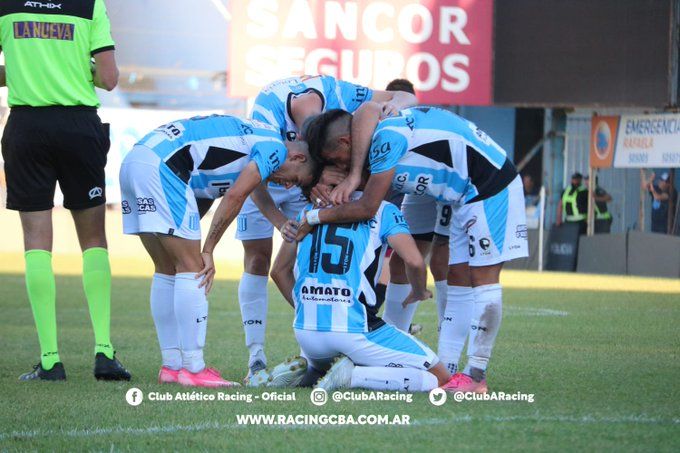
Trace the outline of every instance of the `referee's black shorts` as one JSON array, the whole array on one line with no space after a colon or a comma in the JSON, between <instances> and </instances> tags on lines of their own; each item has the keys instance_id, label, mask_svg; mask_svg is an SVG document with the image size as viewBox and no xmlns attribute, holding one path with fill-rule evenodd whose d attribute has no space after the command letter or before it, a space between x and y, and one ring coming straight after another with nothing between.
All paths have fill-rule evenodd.
<instances>
[{"instance_id":1,"label":"referee's black shorts","mask_svg":"<svg viewBox=\"0 0 680 453\"><path fill-rule=\"evenodd\" d=\"M108 125L103 125L94 107L56 107L14 107L11 111L2 138L2 149L7 185L7 208L20 211L36 211L52 209L57 181L64 196L64 207L73 210L90 208L105 203L105 167L110 144Z\"/></svg>"}]
</instances>

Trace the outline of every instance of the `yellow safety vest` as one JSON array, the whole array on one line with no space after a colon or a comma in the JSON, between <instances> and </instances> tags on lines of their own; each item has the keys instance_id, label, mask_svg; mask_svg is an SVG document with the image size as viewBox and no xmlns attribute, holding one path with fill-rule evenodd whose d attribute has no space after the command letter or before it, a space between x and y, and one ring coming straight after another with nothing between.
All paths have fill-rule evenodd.
<instances>
[{"instance_id":1,"label":"yellow safety vest","mask_svg":"<svg viewBox=\"0 0 680 453\"><path fill-rule=\"evenodd\" d=\"M595 216L596 220L611 220L612 218L611 214L608 210L608 208L606 202L603 202L604 208L604 210L600 210L598 204L599 203L594 201L595 205L594 207L595 211Z\"/></svg>"},{"instance_id":2,"label":"yellow safety vest","mask_svg":"<svg viewBox=\"0 0 680 453\"><path fill-rule=\"evenodd\" d=\"M587 216L587 212L579 213L577 201L578 194L587 190L584 186L580 186L576 189L570 186L569 188L565 190L562 199L562 206L565 222L577 222L586 220Z\"/></svg>"}]
</instances>

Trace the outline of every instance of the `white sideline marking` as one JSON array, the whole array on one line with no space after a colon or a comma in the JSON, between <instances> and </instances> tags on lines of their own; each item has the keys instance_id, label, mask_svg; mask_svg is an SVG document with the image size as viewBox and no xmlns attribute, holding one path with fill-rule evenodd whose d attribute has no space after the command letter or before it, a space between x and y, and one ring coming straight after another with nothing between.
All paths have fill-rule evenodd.
<instances>
[{"instance_id":1,"label":"white sideline marking","mask_svg":"<svg viewBox=\"0 0 680 453\"><path fill-rule=\"evenodd\" d=\"M569 313L565 311L542 308L519 307L513 306L507 306L502 309L508 312L509 315L527 316L558 316L560 317L569 315Z\"/></svg>"},{"instance_id":2,"label":"white sideline marking","mask_svg":"<svg viewBox=\"0 0 680 453\"><path fill-rule=\"evenodd\" d=\"M14 431L0 434L0 440L9 439L26 439L57 436L76 438L117 434L132 435L144 435L164 433L189 432L197 432L215 430L225 430L252 427L278 429L307 429L330 428L342 428L347 426L323 425L241 425L234 423L222 423L212 422L207 423L187 425L152 426L143 428L121 427L86 429ZM680 418L667 419L640 415L632 415L620 417L602 417L590 415L576 416L543 416L539 414L524 416L473 416L465 415L442 419L430 419L414 420L409 426L445 425L453 423L494 422L498 423L523 421L543 423L548 422L579 424L629 424L674 425L680 424Z\"/></svg>"}]
</instances>

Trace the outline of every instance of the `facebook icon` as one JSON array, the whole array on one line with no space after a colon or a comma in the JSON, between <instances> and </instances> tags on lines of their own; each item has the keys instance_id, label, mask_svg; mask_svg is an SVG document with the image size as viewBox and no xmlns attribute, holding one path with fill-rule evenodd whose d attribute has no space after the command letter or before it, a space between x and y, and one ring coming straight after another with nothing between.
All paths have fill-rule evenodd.
<instances>
[{"instance_id":1,"label":"facebook icon","mask_svg":"<svg viewBox=\"0 0 680 453\"><path fill-rule=\"evenodd\" d=\"M130 388L126 393L125 397L128 404L132 406L137 406L141 404L143 400L143 393L140 389L136 388Z\"/></svg>"}]
</instances>

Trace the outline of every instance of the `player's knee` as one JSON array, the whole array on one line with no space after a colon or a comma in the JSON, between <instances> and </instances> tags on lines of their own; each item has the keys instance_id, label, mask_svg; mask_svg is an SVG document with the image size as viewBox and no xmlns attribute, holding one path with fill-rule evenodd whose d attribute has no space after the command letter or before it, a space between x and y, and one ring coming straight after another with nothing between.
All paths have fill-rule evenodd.
<instances>
[{"instance_id":1,"label":"player's knee","mask_svg":"<svg viewBox=\"0 0 680 453\"><path fill-rule=\"evenodd\" d=\"M457 286L466 287L472 286L472 282L470 272L470 268L467 263L459 263L459 264L448 265L448 272L447 279L449 285Z\"/></svg>"},{"instance_id":2,"label":"player's knee","mask_svg":"<svg viewBox=\"0 0 680 453\"><path fill-rule=\"evenodd\" d=\"M408 282L407 277L405 271L405 267L404 262L400 256L393 252L389 262L390 272L390 282L394 283L403 284Z\"/></svg>"},{"instance_id":3,"label":"player's knee","mask_svg":"<svg viewBox=\"0 0 680 453\"><path fill-rule=\"evenodd\" d=\"M258 252L250 253L244 257L244 268L246 273L257 275L268 275L270 264L271 257L268 255L259 251Z\"/></svg>"},{"instance_id":4,"label":"player's knee","mask_svg":"<svg viewBox=\"0 0 680 453\"><path fill-rule=\"evenodd\" d=\"M486 285L498 284L502 267L502 263L490 266L484 266L470 267L470 272L471 286L476 287Z\"/></svg>"}]
</instances>

